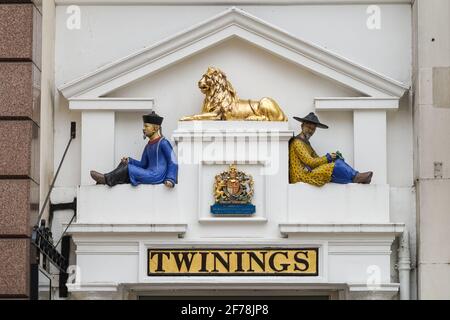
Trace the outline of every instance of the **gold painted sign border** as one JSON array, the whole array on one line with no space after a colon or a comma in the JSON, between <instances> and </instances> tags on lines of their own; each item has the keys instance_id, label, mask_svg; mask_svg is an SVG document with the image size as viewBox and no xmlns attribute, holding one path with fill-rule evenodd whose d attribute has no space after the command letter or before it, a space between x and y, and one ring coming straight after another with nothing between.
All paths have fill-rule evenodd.
<instances>
[{"instance_id":1,"label":"gold painted sign border","mask_svg":"<svg viewBox=\"0 0 450 320\"><path fill-rule=\"evenodd\" d=\"M147 275L151 277L172 276L267 276L290 276L311 277L319 276L319 248L315 247L314 248L272 247L235 248L187 248L147 248ZM244 252L276 251L311 251L315 252L315 272L311 273L301 272L265 272L261 273L245 272L190 272L150 272L151 252L174 252L206 252L221 251Z\"/></svg>"}]
</instances>

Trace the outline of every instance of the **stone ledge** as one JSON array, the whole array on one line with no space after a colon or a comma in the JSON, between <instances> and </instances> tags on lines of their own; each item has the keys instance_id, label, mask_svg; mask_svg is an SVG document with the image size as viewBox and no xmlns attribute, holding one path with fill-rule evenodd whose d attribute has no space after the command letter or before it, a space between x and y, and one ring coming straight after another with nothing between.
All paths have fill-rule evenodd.
<instances>
[{"instance_id":1,"label":"stone ledge","mask_svg":"<svg viewBox=\"0 0 450 320\"><path fill-rule=\"evenodd\" d=\"M288 185L288 221L292 223L307 224L320 224L324 223L329 224L383 224L390 223L389 216L389 193L390 189L389 185L383 184L372 184L368 185L352 184L344 185L329 183L320 188L303 183L297 183Z\"/></svg>"},{"instance_id":2,"label":"stone ledge","mask_svg":"<svg viewBox=\"0 0 450 320\"><path fill-rule=\"evenodd\" d=\"M299 233L330 233L337 234L335 233L352 234L365 233L388 234L393 234L397 235L403 233L405 226L404 224L400 223L372 224L311 224L289 223L284 224L279 224L280 231L282 235L287 235Z\"/></svg>"},{"instance_id":3,"label":"stone ledge","mask_svg":"<svg viewBox=\"0 0 450 320\"><path fill-rule=\"evenodd\" d=\"M127 112L147 112L155 108L155 100L152 98L91 98L93 99L85 98L73 98L69 100L69 110L90 111L104 111Z\"/></svg>"},{"instance_id":4,"label":"stone ledge","mask_svg":"<svg viewBox=\"0 0 450 320\"><path fill-rule=\"evenodd\" d=\"M172 137L177 142L184 139L189 139L203 141L209 141L220 138L224 139L237 138L259 139L266 138L281 140L288 140L293 137L294 133L292 130L289 130L288 122L262 121L178 121L178 127L174 132Z\"/></svg>"},{"instance_id":5,"label":"stone ledge","mask_svg":"<svg viewBox=\"0 0 450 320\"><path fill-rule=\"evenodd\" d=\"M67 233L74 234L92 233L107 234L113 233L136 234L163 233L174 233L179 235L183 235L187 229L187 224L84 224L80 223L80 224L75 223L70 226ZM64 228L68 226L65 224Z\"/></svg>"},{"instance_id":6,"label":"stone ledge","mask_svg":"<svg viewBox=\"0 0 450 320\"><path fill-rule=\"evenodd\" d=\"M216 222L223 223L253 223L267 223L268 219L264 217L225 217L221 216L223 217L200 218L199 221L201 223L218 223Z\"/></svg>"},{"instance_id":7,"label":"stone ledge","mask_svg":"<svg viewBox=\"0 0 450 320\"><path fill-rule=\"evenodd\" d=\"M123 184L112 187L101 185L79 186L77 194L78 203L77 214L77 222L81 225L136 225L140 226L161 225L176 225L181 222L185 211L181 194L178 186L172 189L167 188L163 185L140 185L135 187L129 184Z\"/></svg>"},{"instance_id":8,"label":"stone ledge","mask_svg":"<svg viewBox=\"0 0 450 320\"><path fill-rule=\"evenodd\" d=\"M356 284L348 283L348 299L353 300L397 300L400 287L400 283L383 283L371 286L366 284Z\"/></svg>"}]
</instances>

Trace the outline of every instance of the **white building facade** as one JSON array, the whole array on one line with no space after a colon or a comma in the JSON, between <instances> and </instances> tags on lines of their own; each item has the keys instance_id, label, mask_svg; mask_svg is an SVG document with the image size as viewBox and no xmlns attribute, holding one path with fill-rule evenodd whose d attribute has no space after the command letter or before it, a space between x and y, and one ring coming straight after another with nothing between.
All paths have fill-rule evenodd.
<instances>
[{"instance_id":1,"label":"white building facade","mask_svg":"<svg viewBox=\"0 0 450 320\"><path fill-rule=\"evenodd\" d=\"M77 138L73 141L52 194L52 203L77 200L77 215L68 230L74 243L68 286L71 299L135 299L159 296L270 296L325 297L329 299L416 299L416 199L414 183L413 99L411 90L413 51L413 11L410 1L330 1L317 6L307 1L270 2L234 2L178 1L164 5L159 2L132 3L108 1L103 4L60 0L56 5L54 121L54 164L56 168L67 144L70 122L77 122ZM219 249L244 252L267 250L317 250L316 272L305 276L276 274L187 274L156 275L149 272L149 250L212 251ZM152 110L164 117L163 133L171 142L178 157L178 183L173 190L161 185L120 185L112 188L98 185L89 176L89 170L111 171L124 155L139 159L145 143L141 135L142 115ZM347 162L361 172L371 170L375 173L370 185L351 184L347 185L329 184L319 188L302 183L288 184L288 140L300 130L293 116L302 117L313 111L331 128L317 131L311 141L318 154L341 150ZM241 98L258 99L267 96L274 98L289 118L289 122L211 121L178 122L182 116L200 113L203 97L196 84L210 65L223 70ZM228 168L231 163L254 177L256 214L236 217L212 215L214 176ZM59 212L53 223L55 233L68 225L71 212Z\"/></svg>"}]
</instances>

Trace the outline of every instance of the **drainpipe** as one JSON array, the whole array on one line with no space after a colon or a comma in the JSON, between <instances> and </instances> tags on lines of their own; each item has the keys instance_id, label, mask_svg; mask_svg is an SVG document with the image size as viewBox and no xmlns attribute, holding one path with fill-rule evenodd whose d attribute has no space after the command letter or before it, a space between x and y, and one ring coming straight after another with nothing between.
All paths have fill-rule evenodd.
<instances>
[{"instance_id":1,"label":"drainpipe","mask_svg":"<svg viewBox=\"0 0 450 320\"><path fill-rule=\"evenodd\" d=\"M400 238L400 243L398 251L398 266L400 285L400 300L410 300L410 278L411 262L410 255L409 236L408 231L405 229Z\"/></svg>"}]
</instances>

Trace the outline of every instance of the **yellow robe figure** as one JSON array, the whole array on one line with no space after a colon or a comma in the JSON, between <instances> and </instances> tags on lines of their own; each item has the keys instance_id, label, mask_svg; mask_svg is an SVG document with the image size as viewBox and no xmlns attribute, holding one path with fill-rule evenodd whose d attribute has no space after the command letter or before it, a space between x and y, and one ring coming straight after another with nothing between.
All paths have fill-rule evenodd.
<instances>
[{"instance_id":1,"label":"yellow robe figure","mask_svg":"<svg viewBox=\"0 0 450 320\"><path fill-rule=\"evenodd\" d=\"M289 147L289 179L291 184L301 182L303 182L317 186L322 186L331 181L332 176L335 164L334 162L329 163L327 157L328 156L319 157L309 143L295 136L290 142Z\"/></svg>"}]
</instances>

